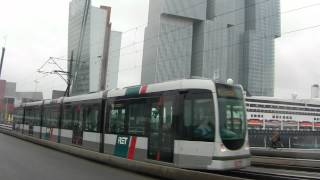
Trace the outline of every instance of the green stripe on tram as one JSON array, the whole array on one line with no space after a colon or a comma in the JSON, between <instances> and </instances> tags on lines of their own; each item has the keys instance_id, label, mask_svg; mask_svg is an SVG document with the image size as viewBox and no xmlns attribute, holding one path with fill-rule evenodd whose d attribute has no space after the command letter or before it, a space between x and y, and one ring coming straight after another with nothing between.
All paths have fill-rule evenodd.
<instances>
[{"instance_id":1,"label":"green stripe on tram","mask_svg":"<svg viewBox=\"0 0 320 180\"><path fill-rule=\"evenodd\" d=\"M131 87L126 90L126 96L140 95L139 94L139 93L141 86L133 86L135 87Z\"/></svg>"}]
</instances>

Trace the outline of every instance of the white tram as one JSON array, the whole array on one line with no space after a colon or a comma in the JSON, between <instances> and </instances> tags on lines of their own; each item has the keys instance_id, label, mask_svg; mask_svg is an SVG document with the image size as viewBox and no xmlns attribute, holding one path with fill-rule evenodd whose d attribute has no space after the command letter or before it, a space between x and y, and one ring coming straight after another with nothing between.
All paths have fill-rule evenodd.
<instances>
[{"instance_id":1,"label":"white tram","mask_svg":"<svg viewBox=\"0 0 320 180\"><path fill-rule=\"evenodd\" d=\"M78 96L62 98L55 100L23 104L15 109L14 124L15 130L28 135L60 143L72 145L129 159L171 165L183 168L217 170L239 169L250 165L250 155L246 122L246 112L242 88L239 86L216 83L210 80L188 79L147 85L137 86Z\"/></svg>"}]
</instances>

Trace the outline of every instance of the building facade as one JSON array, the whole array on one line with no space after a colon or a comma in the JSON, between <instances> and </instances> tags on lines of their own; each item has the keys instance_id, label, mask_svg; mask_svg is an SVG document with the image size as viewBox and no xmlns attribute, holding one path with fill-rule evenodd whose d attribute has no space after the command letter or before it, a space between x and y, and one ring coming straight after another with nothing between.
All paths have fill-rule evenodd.
<instances>
[{"instance_id":1,"label":"building facade","mask_svg":"<svg viewBox=\"0 0 320 180\"><path fill-rule=\"evenodd\" d=\"M111 7L102 7L100 8L91 6L90 0L74 0L70 2L69 11L68 49L68 58L73 60L71 71L71 78L72 84L71 91L71 95L75 95L86 94L92 92L96 92L100 90L101 66L105 51L108 46L105 36L108 35L109 29L108 29L110 22L110 17ZM121 33L116 32L110 34L110 47L120 49L121 41ZM110 61L112 67L119 69L119 63L114 63L114 61L118 62L120 55L118 56L113 55ZM113 88L117 87L118 74L109 73L113 78L112 80L116 82L105 86ZM70 62L67 67L70 71ZM117 34L115 38L112 37L113 34ZM115 64L118 64L116 68Z\"/></svg>"},{"instance_id":2,"label":"building facade","mask_svg":"<svg viewBox=\"0 0 320 180\"><path fill-rule=\"evenodd\" d=\"M121 45L122 33L117 31L111 31L110 40L109 54L107 70L107 74L106 81L107 81L106 85L106 89L113 89L118 87L118 80L120 57L120 51Z\"/></svg>"},{"instance_id":3,"label":"building facade","mask_svg":"<svg viewBox=\"0 0 320 180\"><path fill-rule=\"evenodd\" d=\"M16 93L16 83L10 82L5 81L7 80L0 80L0 123L4 123L12 121L12 116L14 108Z\"/></svg>"},{"instance_id":4,"label":"building facade","mask_svg":"<svg viewBox=\"0 0 320 180\"><path fill-rule=\"evenodd\" d=\"M225 82L228 78L232 78L236 83L242 84L249 93L253 95L264 96L273 96L274 86L274 39L280 36L280 4L279 0L272 0L268 1L258 0L156 0L150 1L149 14L149 23L146 29L142 67L142 75L141 79L142 83L152 83L185 78L189 78L194 76L203 77Z\"/></svg>"},{"instance_id":5,"label":"building facade","mask_svg":"<svg viewBox=\"0 0 320 180\"><path fill-rule=\"evenodd\" d=\"M13 114L14 108L15 106L19 106L21 103L28 102L38 101L43 99L43 93L41 92L17 92L16 89L16 83L14 82L9 82L5 80L0 80L0 123L11 123L13 118Z\"/></svg>"}]
</instances>

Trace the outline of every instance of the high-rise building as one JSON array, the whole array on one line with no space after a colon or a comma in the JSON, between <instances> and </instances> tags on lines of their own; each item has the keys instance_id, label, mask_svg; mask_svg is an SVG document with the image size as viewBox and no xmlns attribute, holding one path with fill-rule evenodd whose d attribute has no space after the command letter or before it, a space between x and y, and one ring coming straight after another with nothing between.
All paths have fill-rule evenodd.
<instances>
[{"instance_id":1,"label":"high-rise building","mask_svg":"<svg viewBox=\"0 0 320 180\"><path fill-rule=\"evenodd\" d=\"M280 4L279 0L271 0L267 1L263 0L152 0L149 6L149 23L146 29L142 67L142 75L141 79L142 83L153 83L176 79L187 78L195 76L205 77L224 82L229 78L233 79L235 83L242 84L249 93L253 95L268 96L273 96L274 86L274 39L280 36Z\"/></svg>"},{"instance_id":2,"label":"high-rise building","mask_svg":"<svg viewBox=\"0 0 320 180\"><path fill-rule=\"evenodd\" d=\"M110 36L110 48L120 49L121 41L121 33L117 32L108 34L110 31L110 16L111 8L103 6L99 8L91 6L91 0L74 0L70 2L69 11L68 49L68 58L73 60L72 66L71 81L72 79L71 95L88 94L86 93L95 92L100 90L101 68L102 62L106 52L109 53L105 49L109 47L109 45L106 36ZM111 63L112 68L119 69L119 59L120 55L113 55L110 58L110 52L107 64ZM109 73L112 78L112 84L107 84L106 87L111 88L117 87L118 73ZM68 65L68 69L70 69L70 62ZM112 36L116 33L116 37Z\"/></svg>"},{"instance_id":3,"label":"high-rise building","mask_svg":"<svg viewBox=\"0 0 320 180\"><path fill-rule=\"evenodd\" d=\"M110 89L117 88L118 86L118 79L119 67L120 51L121 45L122 33L117 31L111 31L110 41L109 54L107 70L107 75L106 79L107 83L106 85L106 89Z\"/></svg>"}]
</instances>

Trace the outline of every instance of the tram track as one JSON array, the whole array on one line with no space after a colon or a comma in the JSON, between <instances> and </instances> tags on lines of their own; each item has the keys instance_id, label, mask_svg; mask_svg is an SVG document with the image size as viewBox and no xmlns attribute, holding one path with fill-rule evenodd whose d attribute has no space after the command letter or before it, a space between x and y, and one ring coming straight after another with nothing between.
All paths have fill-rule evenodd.
<instances>
[{"instance_id":1,"label":"tram track","mask_svg":"<svg viewBox=\"0 0 320 180\"><path fill-rule=\"evenodd\" d=\"M306 179L307 180L320 179L320 173L303 171L299 171L283 169L277 169L277 167L270 168L260 167L254 167L253 166L239 170L221 171L212 171L211 173L219 174L225 176L235 177L245 179L258 179L283 180L302 180Z\"/></svg>"},{"instance_id":2,"label":"tram track","mask_svg":"<svg viewBox=\"0 0 320 180\"><path fill-rule=\"evenodd\" d=\"M251 159L251 164L253 167L272 168L300 171L315 172L320 172L320 160L305 159L289 158L272 157L258 156L253 156Z\"/></svg>"},{"instance_id":3,"label":"tram track","mask_svg":"<svg viewBox=\"0 0 320 180\"><path fill-rule=\"evenodd\" d=\"M301 172L297 171L290 171L290 173L286 170L271 169L265 168L259 168L259 170L258 171L255 167L253 171L252 168L248 168L250 169L237 170L231 171L231 176L244 178L251 179L257 179L284 180L306 180L319 179L319 177L318 175L314 175L306 174L309 172L305 172L301 174Z\"/></svg>"},{"instance_id":4,"label":"tram track","mask_svg":"<svg viewBox=\"0 0 320 180\"><path fill-rule=\"evenodd\" d=\"M223 172L211 172L213 173L217 173L222 175L242 178L247 179L274 179L287 180L316 179L320 179L320 160L304 159L288 158L272 157L256 156L252 156L251 161L251 167L246 168L239 170L234 170Z\"/></svg>"}]
</instances>

